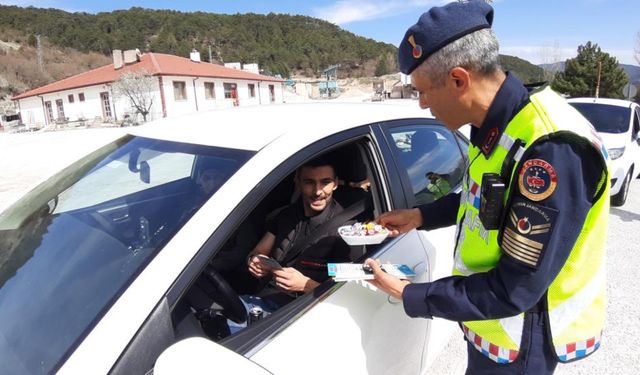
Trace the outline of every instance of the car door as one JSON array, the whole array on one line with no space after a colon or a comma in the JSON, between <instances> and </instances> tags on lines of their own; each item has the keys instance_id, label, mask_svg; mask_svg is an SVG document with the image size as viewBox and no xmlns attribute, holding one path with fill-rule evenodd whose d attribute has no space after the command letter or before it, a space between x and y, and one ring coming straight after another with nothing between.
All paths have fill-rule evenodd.
<instances>
[{"instance_id":1,"label":"car door","mask_svg":"<svg viewBox=\"0 0 640 375\"><path fill-rule=\"evenodd\" d=\"M429 321L425 319L411 319L405 313L401 302L390 299L388 295L377 290L365 282L343 282L335 285L315 304L262 347L249 351L246 355L255 362L276 374L323 373L332 372L354 374L418 373L422 368L424 344L429 327ZM416 282L428 281L430 274L425 245L416 231L397 238L391 239L379 246L369 249L368 253L384 262L403 263L408 265L417 273ZM377 145L372 134L368 134L362 144L367 145L373 184L380 187L379 199L384 201L385 209L406 206L406 198L400 185L397 170L387 168L383 154L389 154L386 145ZM326 145L325 150L332 146Z\"/></svg>"},{"instance_id":2,"label":"car door","mask_svg":"<svg viewBox=\"0 0 640 375\"><path fill-rule=\"evenodd\" d=\"M432 326L432 321L427 319L412 319L406 315L401 301L394 300L365 282L352 282L337 284L326 298L320 302L260 350L250 354L252 360L275 373L282 374L339 372L354 374L422 373L431 362L436 352L446 344L455 324L439 320ZM436 247L448 251L453 248L454 229L451 227L428 233L415 230L384 243L370 254L382 262L403 263L412 268L418 276L412 282L426 282L432 280L434 276L432 265L440 265L438 277L443 276L451 270L451 256L439 256L436 262ZM371 145L376 180L383 181L389 194L392 208L407 208L415 203L416 195L406 186L409 178L405 169L396 167L398 159L395 143L389 143L391 133L384 129L400 127L403 122L374 126L376 142ZM446 156L446 152L455 151L455 162L443 160L454 166L450 172L454 187L458 189L465 163L454 135L440 126L426 120L415 120L404 125L411 126L410 132L415 132L417 124L421 130L435 129L442 135L434 146ZM282 361L282 349L300 346L303 342L304 348ZM436 335L430 334L432 329L436 329Z\"/></svg>"},{"instance_id":3,"label":"car door","mask_svg":"<svg viewBox=\"0 0 640 375\"><path fill-rule=\"evenodd\" d=\"M634 105L632 124L632 131L631 135L632 141L630 144L630 149L629 151L633 153L634 172L635 176L640 177L640 106Z\"/></svg>"},{"instance_id":4,"label":"car door","mask_svg":"<svg viewBox=\"0 0 640 375\"><path fill-rule=\"evenodd\" d=\"M450 193L460 193L462 185L462 180L468 164L466 149L468 141L461 133L450 131L434 120L412 119L392 122L385 124L379 128L377 136L385 141L388 147L389 153L385 158L389 169L397 169L406 201L406 207L414 207L421 204L429 204ZM455 225L432 230L420 230L415 231L425 250L430 272L429 281L449 276L453 266L453 253L455 245L456 231ZM454 322L434 318L431 324L424 348L423 370L429 367L439 352L444 348L450 335L458 328ZM434 211L434 215L440 214Z\"/></svg>"}]
</instances>

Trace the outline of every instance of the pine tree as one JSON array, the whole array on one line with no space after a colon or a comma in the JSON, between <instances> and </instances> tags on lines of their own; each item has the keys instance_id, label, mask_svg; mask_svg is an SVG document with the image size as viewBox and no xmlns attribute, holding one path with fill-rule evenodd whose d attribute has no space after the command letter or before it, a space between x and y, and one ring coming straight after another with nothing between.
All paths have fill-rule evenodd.
<instances>
[{"instance_id":1,"label":"pine tree","mask_svg":"<svg viewBox=\"0 0 640 375\"><path fill-rule=\"evenodd\" d=\"M590 97L596 95L596 89L598 78L599 63L601 64L600 69L600 78L599 97L618 98L622 98L622 89L628 82L628 78L624 70L620 67L616 58L602 51L598 45L589 41L584 45L578 46L578 55L574 58L566 61L565 70L556 74L552 87L556 91L573 97L582 96Z\"/></svg>"}]
</instances>

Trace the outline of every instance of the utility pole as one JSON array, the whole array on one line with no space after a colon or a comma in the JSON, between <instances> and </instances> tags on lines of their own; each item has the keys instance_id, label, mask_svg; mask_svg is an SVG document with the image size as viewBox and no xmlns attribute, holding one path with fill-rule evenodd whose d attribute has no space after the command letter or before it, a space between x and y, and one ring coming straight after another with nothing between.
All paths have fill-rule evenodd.
<instances>
[{"instance_id":1,"label":"utility pole","mask_svg":"<svg viewBox=\"0 0 640 375\"><path fill-rule=\"evenodd\" d=\"M597 83L596 87L595 96L597 98L599 97L599 93L601 76L602 62L600 61L598 61L597 78Z\"/></svg>"},{"instance_id":2,"label":"utility pole","mask_svg":"<svg viewBox=\"0 0 640 375\"><path fill-rule=\"evenodd\" d=\"M211 64L213 60L212 59L212 54L211 45L209 43L208 49L209 57L209 61Z\"/></svg>"},{"instance_id":3,"label":"utility pole","mask_svg":"<svg viewBox=\"0 0 640 375\"><path fill-rule=\"evenodd\" d=\"M36 34L37 47L36 45L37 51L37 60L39 68L41 72L44 72L43 58L43 54L41 42L41 38L40 34Z\"/></svg>"}]
</instances>

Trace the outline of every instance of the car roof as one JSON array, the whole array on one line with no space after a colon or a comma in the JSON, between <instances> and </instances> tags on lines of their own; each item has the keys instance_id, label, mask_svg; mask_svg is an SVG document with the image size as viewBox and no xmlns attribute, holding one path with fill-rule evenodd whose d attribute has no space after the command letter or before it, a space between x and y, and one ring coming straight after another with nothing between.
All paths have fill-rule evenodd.
<instances>
[{"instance_id":1,"label":"car roof","mask_svg":"<svg viewBox=\"0 0 640 375\"><path fill-rule=\"evenodd\" d=\"M605 98L583 97L573 98L567 99L567 102L572 103L593 103L610 105L623 107L630 108L634 103L630 101L626 100L618 99Z\"/></svg>"},{"instance_id":2,"label":"car roof","mask_svg":"<svg viewBox=\"0 0 640 375\"><path fill-rule=\"evenodd\" d=\"M287 137L293 140L302 138L308 142L321 139L334 133L362 125L403 118L433 118L428 110L421 110L416 101L408 100L395 103L330 103L330 102L241 107L202 112L178 117L161 119L129 130L129 134L159 139L195 144L257 151L279 138Z\"/></svg>"}]
</instances>

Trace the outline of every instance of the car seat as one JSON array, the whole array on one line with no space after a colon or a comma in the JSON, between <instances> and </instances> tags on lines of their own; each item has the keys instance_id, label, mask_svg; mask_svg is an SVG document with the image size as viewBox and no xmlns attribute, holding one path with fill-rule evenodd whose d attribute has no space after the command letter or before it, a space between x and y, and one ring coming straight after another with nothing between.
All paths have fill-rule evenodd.
<instances>
[{"instance_id":1,"label":"car seat","mask_svg":"<svg viewBox=\"0 0 640 375\"><path fill-rule=\"evenodd\" d=\"M362 221L373 219L372 204L370 204L372 199L370 192L362 188L351 186L351 182L357 184L367 180L367 168L365 164L360 150L357 144L350 144L333 152L331 159L336 169L336 173L340 181L338 188L334 192L334 198L345 209L355 203L363 199L367 201L367 205L365 211L356 216L354 220Z\"/></svg>"}]
</instances>

